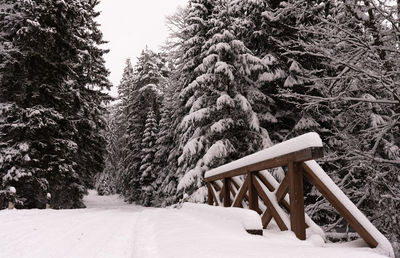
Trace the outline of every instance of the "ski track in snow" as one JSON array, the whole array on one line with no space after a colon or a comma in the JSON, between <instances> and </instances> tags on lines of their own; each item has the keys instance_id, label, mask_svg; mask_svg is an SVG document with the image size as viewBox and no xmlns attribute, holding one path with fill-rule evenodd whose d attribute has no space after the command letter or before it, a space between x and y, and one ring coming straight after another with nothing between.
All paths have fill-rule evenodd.
<instances>
[{"instance_id":1,"label":"ski track in snow","mask_svg":"<svg viewBox=\"0 0 400 258\"><path fill-rule=\"evenodd\" d=\"M97 196L92 190L85 200L88 209L68 210L0 210L0 258L11 258L38 257L42 258L55 257L60 258L67 257L76 258L105 257L130 258L134 257L143 258L192 258L263 257L284 257L365 258L373 258L384 257L367 248L356 248L350 244L342 245L324 244L316 239L310 239L306 241L297 240L292 232L279 232L272 230L264 230L264 236L254 236L246 233L241 224L237 221L219 217L212 214L196 213L196 209L166 209L144 208L127 204L115 196Z\"/></svg>"}]
</instances>

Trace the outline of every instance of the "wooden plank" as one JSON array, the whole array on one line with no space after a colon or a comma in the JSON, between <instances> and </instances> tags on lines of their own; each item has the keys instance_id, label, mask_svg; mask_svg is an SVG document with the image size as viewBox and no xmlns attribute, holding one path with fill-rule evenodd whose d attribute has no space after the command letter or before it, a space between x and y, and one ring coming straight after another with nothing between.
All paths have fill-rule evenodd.
<instances>
[{"instance_id":1,"label":"wooden plank","mask_svg":"<svg viewBox=\"0 0 400 258\"><path fill-rule=\"evenodd\" d=\"M282 231L287 230L288 230L287 226L285 224L277 211L260 184L257 180L256 177L253 182L255 188L259 195L266 205L267 207L267 211L268 209L275 220L278 225L278 226Z\"/></svg>"},{"instance_id":2,"label":"wooden plank","mask_svg":"<svg viewBox=\"0 0 400 258\"><path fill-rule=\"evenodd\" d=\"M230 185L229 187L231 180L230 178L224 178L223 180L223 184L224 200L224 207L229 207L231 206L230 189Z\"/></svg>"},{"instance_id":3,"label":"wooden plank","mask_svg":"<svg viewBox=\"0 0 400 258\"><path fill-rule=\"evenodd\" d=\"M289 202L285 200L285 197L288 192L289 188L288 178L290 178L286 175L280 184L275 194L277 199L278 203L282 205L289 214L290 212L290 206ZM306 228L308 228L309 227L306 222ZM267 181L269 180L264 177Z\"/></svg>"},{"instance_id":4,"label":"wooden plank","mask_svg":"<svg viewBox=\"0 0 400 258\"><path fill-rule=\"evenodd\" d=\"M248 203L249 199L249 198L247 193L245 193L244 198ZM239 179L235 178L232 178L232 182L235 182L236 185L238 185L237 180ZM247 180L247 177L246 178Z\"/></svg>"},{"instance_id":5,"label":"wooden plank","mask_svg":"<svg viewBox=\"0 0 400 258\"><path fill-rule=\"evenodd\" d=\"M286 175L279 186L276 192L276 196L278 203L282 204L287 211L290 211L290 206L289 204L284 198L288 192L289 190L289 177Z\"/></svg>"},{"instance_id":6,"label":"wooden plank","mask_svg":"<svg viewBox=\"0 0 400 258\"><path fill-rule=\"evenodd\" d=\"M288 178L289 177L285 176L278 188L278 189L276 192L276 198L277 196L278 203L282 204L287 211L290 211L290 207L288 202L285 200L284 199L285 195L288 193L289 187L288 182ZM275 190L274 186L269 182L267 178L260 173L258 173L257 176L271 192L274 192Z\"/></svg>"},{"instance_id":7,"label":"wooden plank","mask_svg":"<svg viewBox=\"0 0 400 258\"><path fill-rule=\"evenodd\" d=\"M289 188L290 206L290 212L291 230L294 232L298 239L302 240L306 240L306 232L304 204L303 181L303 177L302 170L303 170L300 163L290 162L288 165Z\"/></svg>"},{"instance_id":8,"label":"wooden plank","mask_svg":"<svg viewBox=\"0 0 400 258\"><path fill-rule=\"evenodd\" d=\"M261 214L262 216L263 212L259 206L259 205L258 203L258 207L256 211L260 216ZM261 203L262 201L262 200L258 198Z\"/></svg>"},{"instance_id":9,"label":"wooden plank","mask_svg":"<svg viewBox=\"0 0 400 258\"><path fill-rule=\"evenodd\" d=\"M280 184L276 192L277 201L280 202L282 201L288 192L289 190L289 179L288 175L286 175Z\"/></svg>"},{"instance_id":10,"label":"wooden plank","mask_svg":"<svg viewBox=\"0 0 400 258\"><path fill-rule=\"evenodd\" d=\"M219 186L217 181L212 181L214 182L210 182L215 195L214 197L214 201L217 202L217 198L218 196L218 201L222 200L223 198L223 193L221 187Z\"/></svg>"},{"instance_id":11,"label":"wooden plank","mask_svg":"<svg viewBox=\"0 0 400 258\"><path fill-rule=\"evenodd\" d=\"M211 187L211 183L208 182L207 184L208 192L208 205L213 205L213 195Z\"/></svg>"},{"instance_id":12,"label":"wooden plank","mask_svg":"<svg viewBox=\"0 0 400 258\"><path fill-rule=\"evenodd\" d=\"M290 161L297 162L301 162L305 161L319 158L323 157L323 147L313 147L309 148L294 152L270 159L266 160L246 166L235 169L230 171L209 177L205 178L205 181L208 182L218 180L227 177L231 178L237 176L245 174L249 172L261 171L262 170L269 169L282 166L286 166Z\"/></svg>"},{"instance_id":13,"label":"wooden plank","mask_svg":"<svg viewBox=\"0 0 400 258\"><path fill-rule=\"evenodd\" d=\"M222 188L218 183L219 183L223 184L222 183L217 181L213 181L215 182L212 182L212 187L213 185L214 189L219 201L222 201L224 197L223 186L222 184Z\"/></svg>"},{"instance_id":14,"label":"wooden plank","mask_svg":"<svg viewBox=\"0 0 400 258\"><path fill-rule=\"evenodd\" d=\"M230 180L229 188L231 195L232 193L232 198L233 196L232 201L235 197L237 192L237 188L236 190L233 184L233 180L231 178Z\"/></svg>"},{"instance_id":15,"label":"wooden plank","mask_svg":"<svg viewBox=\"0 0 400 258\"><path fill-rule=\"evenodd\" d=\"M304 163L301 165L304 169L306 177L331 204L339 213L350 225L364 240L370 247L374 248L378 246L378 242L375 239L361 224L352 214L341 202L327 186L322 183L322 182L308 166Z\"/></svg>"},{"instance_id":16,"label":"wooden plank","mask_svg":"<svg viewBox=\"0 0 400 258\"><path fill-rule=\"evenodd\" d=\"M212 182L214 187L215 187L216 191L221 191L222 188L220 187L218 183L222 183L220 182L214 181L216 182Z\"/></svg>"},{"instance_id":17,"label":"wooden plank","mask_svg":"<svg viewBox=\"0 0 400 258\"><path fill-rule=\"evenodd\" d=\"M243 199L240 205L239 203L239 207L245 208L243 207L248 207L248 206L245 202L246 200L248 204L248 200L249 200L247 192L244 195L244 201ZM239 185L241 185L244 183L237 178L237 177L233 177L232 179L232 183L233 181L235 185L238 189L239 192ZM245 206L243 205L246 204Z\"/></svg>"},{"instance_id":18,"label":"wooden plank","mask_svg":"<svg viewBox=\"0 0 400 258\"><path fill-rule=\"evenodd\" d=\"M253 173L248 173L249 183L248 187L249 197L249 209L253 210L257 212L258 212L259 207L258 206L258 196L256 190L254 186L254 178L252 174Z\"/></svg>"},{"instance_id":19,"label":"wooden plank","mask_svg":"<svg viewBox=\"0 0 400 258\"><path fill-rule=\"evenodd\" d=\"M236 189L239 189L240 187L238 183L236 182L237 178L232 178L232 182Z\"/></svg>"},{"instance_id":20,"label":"wooden plank","mask_svg":"<svg viewBox=\"0 0 400 258\"><path fill-rule=\"evenodd\" d=\"M216 206L220 206L220 202L217 198L217 194L214 188L213 184L210 184L211 191L213 198L215 201Z\"/></svg>"},{"instance_id":21,"label":"wooden plank","mask_svg":"<svg viewBox=\"0 0 400 258\"><path fill-rule=\"evenodd\" d=\"M262 216L262 224L264 229L266 228L272 219L273 217L270 210L271 209L267 209Z\"/></svg>"},{"instance_id":22,"label":"wooden plank","mask_svg":"<svg viewBox=\"0 0 400 258\"><path fill-rule=\"evenodd\" d=\"M248 188L250 177L247 177L239 190L239 191L233 202L232 207L240 207L242 201L246 194L246 192L248 189Z\"/></svg>"},{"instance_id":23,"label":"wooden plank","mask_svg":"<svg viewBox=\"0 0 400 258\"><path fill-rule=\"evenodd\" d=\"M268 189L268 190L272 192L276 190L275 189L273 185L267 180L268 179L263 176L265 175L263 175L259 172L257 172L256 175L263 183Z\"/></svg>"},{"instance_id":24,"label":"wooden plank","mask_svg":"<svg viewBox=\"0 0 400 258\"><path fill-rule=\"evenodd\" d=\"M254 235L258 235L262 236L263 234L263 230L261 229L254 229L256 230L252 229L246 229L246 231L250 234Z\"/></svg>"}]
</instances>

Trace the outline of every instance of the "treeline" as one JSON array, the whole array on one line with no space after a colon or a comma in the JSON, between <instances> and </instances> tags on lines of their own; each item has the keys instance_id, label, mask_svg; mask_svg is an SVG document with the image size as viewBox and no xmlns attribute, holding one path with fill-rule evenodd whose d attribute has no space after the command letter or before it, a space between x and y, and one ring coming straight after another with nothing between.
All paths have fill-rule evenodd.
<instances>
[{"instance_id":1,"label":"treeline","mask_svg":"<svg viewBox=\"0 0 400 258\"><path fill-rule=\"evenodd\" d=\"M17 198L17 208L45 208L49 192L52 196L50 205L54 208L75 208L84 207L82 200L87 188L94 188L94 176L104 169L106 140L100 132L105 128L104 111L104 103L109 97L99 91L104 88L109 88L108 73L104 65L103 54L107 52L98 47L103 43L102 36L95 19L99 14L94 10L98 0L71 0L67 1L37 0L24 1L20 0L0 0L0 205L7 203L7 198ZM16 188L16 197L13 193Z\"/></svg>"},{"instance_id":2,"label":"treeline","mask_svg":"<svg viewBox=\"0 0 400 258\"><path fill-rule=\"evenodd\" d=\"M148 206L166 206L184 199L203 203L206 196L203 177L205 171L308 131L318 131L325 144L325 157L320 162L334 180L380 230L394 243L399 241L400 179L398 168L400 164L399 133L400 106L399 67L399 10L397 4L378 1L312 1L190 0L188 6L166 20L172 33L162 53L155 53L148 49L144 50L133 68L128 60L119 89L119 103L113 106L108 122L108 153L105 172L100 176L98 190L103 193L119 192L129 201ZM328 228L341 226L341 220L319 193L307 185L307 211L316 221Z\"/></svg>"}]
</instances>

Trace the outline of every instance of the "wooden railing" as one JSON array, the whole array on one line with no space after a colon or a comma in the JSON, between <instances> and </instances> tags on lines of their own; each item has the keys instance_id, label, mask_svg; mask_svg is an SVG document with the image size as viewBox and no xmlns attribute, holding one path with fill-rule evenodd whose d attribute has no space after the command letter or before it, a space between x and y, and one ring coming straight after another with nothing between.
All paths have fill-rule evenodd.
<instances>
[{"instance_id":1,"label":"wooden railing","mask_svg":"<svg viewBox=\"0 0 400 258\"><path fill-rule=\"evenodd\" d=\"M280 144L209 171L204 175L208 188L208 204L229 207L239 207L248 208L256 211L261 215L263 227L266 228L273 218L281 231L291 229L299 239L306 240L307 221L312 222L305 213L304 208L303 175L307 178L336 209L339 213L362 238L372 247L377 247L380 242L388 240L383 236L348 199L325 173L321 174L322 170L314 160L323 157L322 142L315 141L316 134L307 134ZM286 166L286 174L279 184L267 170ZM298 150L288 153L282 150L289 150L292 143ZM299 149L299 142L306 146ZM264 155L267 159L261 159Z\"/></svg>"}]
</instances>

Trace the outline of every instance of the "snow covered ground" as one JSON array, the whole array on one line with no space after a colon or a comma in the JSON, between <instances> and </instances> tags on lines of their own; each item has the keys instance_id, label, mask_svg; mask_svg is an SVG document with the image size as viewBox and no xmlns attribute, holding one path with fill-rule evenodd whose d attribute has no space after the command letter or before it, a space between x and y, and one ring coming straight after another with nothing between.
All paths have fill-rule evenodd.
<instances>
[{"instance_id":1,"label":"snow covered ground","mask_svg":"<svg viewBox=\"0 0 400 258\"><path fill-rule=\"evenodd\" d=\"M280 232L276 230L264 230L264 236L256 236L246 233L239 221L229 220L220 216L207 215L192 208L174 209L166 209L142 208L137 206L125 204L115 196L101 197L92 192L84 199L88 209L72 210L0 210L0 257L38 257L42 258L51 257L137 257L141 258L218 257L291 257L374 258L383 257L370 248L355 247L356 243L346 244L324 244L319 236L312 237L306 241L297 240L292 232Z\"/></svg>"}]
</instances>

